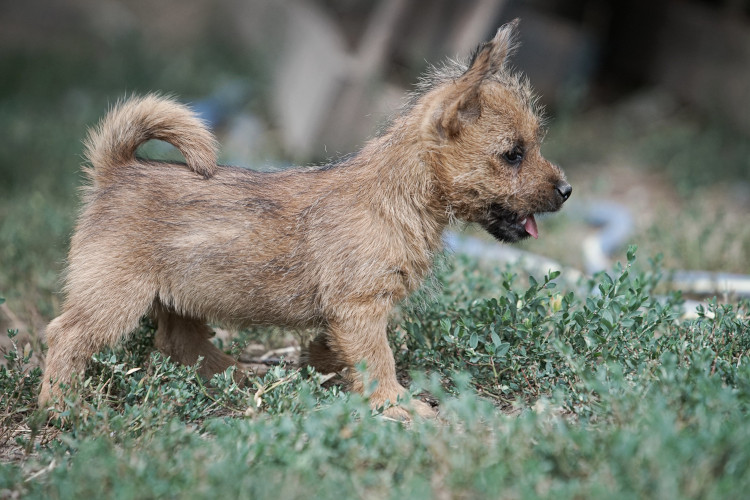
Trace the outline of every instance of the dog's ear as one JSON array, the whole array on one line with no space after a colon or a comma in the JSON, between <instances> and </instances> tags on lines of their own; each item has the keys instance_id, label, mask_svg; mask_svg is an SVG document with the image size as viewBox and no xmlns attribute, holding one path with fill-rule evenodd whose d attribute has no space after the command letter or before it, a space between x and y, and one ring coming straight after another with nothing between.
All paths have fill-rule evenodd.
<instances>
[{"instance_id":1,"label":"dog's ear","mask_svg":"<svg viewBox=\"0 0 750 500\"><path fill-rule=\"evenodd\" d=\"M479 45L473 54L467 69L463 76L467 77L483 79L492 75L500 71L510 57L518 47L517 34L517 28L521 20L517 18L512 21L500 27L492 39Z\"/></svg>"},{"instance_id":2,"label":"dog's ear","mask_svg":"<svg viewBox=\"0 0 750 500\"><path fill-rule=\"evenodd\" d=\"M444 106L437 116L436 127L438 134L441 138L453 138L457 137L463 128L477 120L480 115L480 104L479 85L472 85L460 88L447 99Z\"/></svg>"},{"instance_id":3,"label":"dog's ear","mask_svg":"<svg viewBox=\"0 0 750 500\"><path fill-rule=\"evenodd\" d=\"M478 46L471 58L468 68L460 78L456 80L454 90L446 100L445 105L437 121L437 128L440 136L453 138L458 135L464 126L476 120L481 115L480 96L480 88L483 81L501 71L509 57L517 48L516 30L520 20L516 19L499 28L493 39Z\"/></svg>"}]
</instances>

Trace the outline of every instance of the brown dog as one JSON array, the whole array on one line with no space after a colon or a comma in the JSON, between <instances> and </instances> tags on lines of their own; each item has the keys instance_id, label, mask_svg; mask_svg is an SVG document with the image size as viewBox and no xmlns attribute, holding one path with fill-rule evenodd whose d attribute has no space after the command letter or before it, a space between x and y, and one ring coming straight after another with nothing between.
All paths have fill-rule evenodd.
<instances>
[{"instance_id":1,"label":"brown dog","mask_svg":"<svg viewBox=\"0 0 750 500\"><path fill-rule=\"evenodd\" d=\"M63 311L47 328L49 351L39 403L45 404L84 369L92 354L122 339L150 311L158 321L156 347L180 362L193 363L203 355L202 374L211 375L236 362L211 344L207 321L239 327L257 324L320 327L321 332L310 347L309 362L322 372L338 371L365 361L368 376L377 383L370 400L374 407L396 402L406 391L397 381L394 362L386 337L387 318L394 305L419 287L441 247L441 234L453 218L478 223L499 240L510 242L538 234L534 214L558 210L572 191L562 171L540 155L541 121L528 82L510 71L505 61L514 48L515 22L501 28L493 39L479 47L468 64L452 63L435 70L422 81L420 92L382 135L369 141L357 155L326 167L263 173L216 164L215 138L187 108L169 99L152 95L119 103L90 134L87 145L90 185L84 189L83 207L71 245ZM177 146L187 164L149 161L135 157L136 147L150 139L160 139ZM420 415L433 415L429 405L416 401L413 406ZM390 416L408 417L403 406L388 409ZM353 389L363 391L362 376L354 375Z\"/></svg>"}]
</instances>

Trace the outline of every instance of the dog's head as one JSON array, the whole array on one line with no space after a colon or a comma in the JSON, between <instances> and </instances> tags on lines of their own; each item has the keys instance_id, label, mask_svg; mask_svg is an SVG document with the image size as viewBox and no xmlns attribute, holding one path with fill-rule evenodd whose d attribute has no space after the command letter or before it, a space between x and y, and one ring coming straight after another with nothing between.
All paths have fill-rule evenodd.
<instances>
[{"instance_id":1,"label":"dog's head","mask_svg":"<svg viewBox=\"0 0 750 500\"><path fill-rule=\"evenodd\" d=\"M559 210L573 191L561 170L542 156L540 148L544 134L543 119L528 81L508 68L508 59L516 47L515 38L517 20L500 28L493 39L479 46L466 66L454 65L436 70L428 80L429 89L421 96L424 112L421 128L425 149L425 160L434 171L438 189L452 214L462 220L478 223L499 240L513 242L530 236L537 237L537 228L534 214Z\"/></svg>"}]
</instances>

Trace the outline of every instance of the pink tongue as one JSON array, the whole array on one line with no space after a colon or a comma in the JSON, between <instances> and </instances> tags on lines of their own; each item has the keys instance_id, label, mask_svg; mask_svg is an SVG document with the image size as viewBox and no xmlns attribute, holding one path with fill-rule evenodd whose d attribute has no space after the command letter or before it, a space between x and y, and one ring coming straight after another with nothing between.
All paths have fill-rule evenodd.
<instances>
[{"instance_id":1,"label":"pink tongue","mask_svg":"<svg viewBox=\"0 0 750 500\"><path fill-rule=\"evenodd\" d=\"M529 215L526 220L524 227L527 233L531 235L533 238L538 239L538 230L534 215Z\"/></svg>"}]
</instances>

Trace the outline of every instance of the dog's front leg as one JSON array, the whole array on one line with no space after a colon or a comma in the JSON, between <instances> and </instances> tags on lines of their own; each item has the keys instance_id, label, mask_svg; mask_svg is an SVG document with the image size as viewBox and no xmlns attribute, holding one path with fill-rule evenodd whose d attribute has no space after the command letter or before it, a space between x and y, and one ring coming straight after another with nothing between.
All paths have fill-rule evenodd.
<instances>
[{"instance_id":1,"label":"dog's front leg","mask_svg":"<svg viewBox=\"0 0 750 500\"><path fill-rule=\"evenodd\" d=\"M352 390L361 393L365 392L365 384L375 381L376 385L370 397L371 406L375 409L384 406L388 401L393 405L385 410L384 415L402 420L407 420L411 418L410 408L419 415L426 418L435 418L435 411L428 405L418 400L412 400L407 405L395 406L407 396L407 390L397 382L394 357L387 340L386 332L388 313L388 309L358 305L354 307L340 307L337 315L328 321L328 343L331 350L352 373ZM364 361L366 370L364 374L356 372L355 367Z\"/></svg>"}]
</instances>

